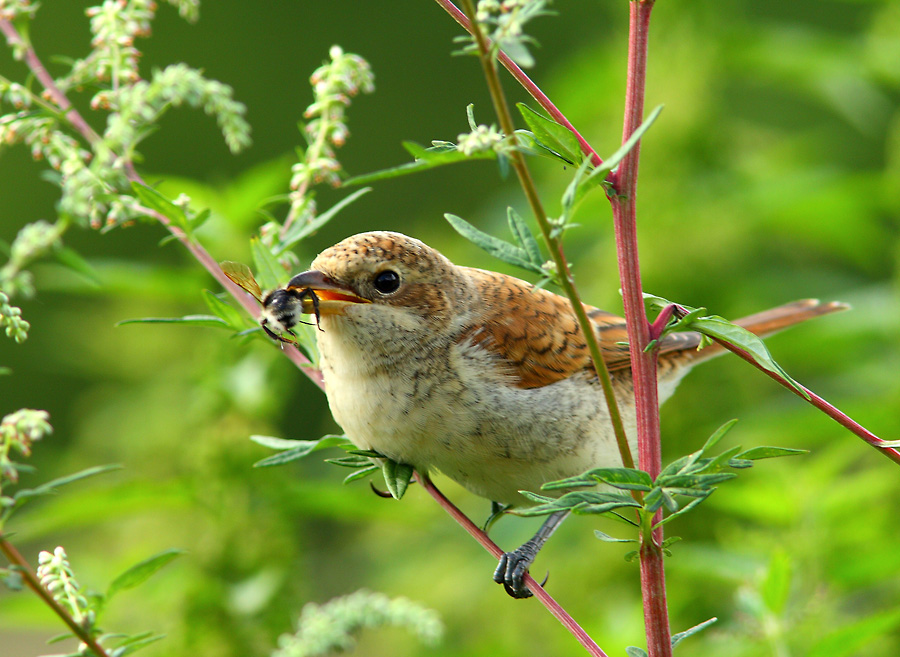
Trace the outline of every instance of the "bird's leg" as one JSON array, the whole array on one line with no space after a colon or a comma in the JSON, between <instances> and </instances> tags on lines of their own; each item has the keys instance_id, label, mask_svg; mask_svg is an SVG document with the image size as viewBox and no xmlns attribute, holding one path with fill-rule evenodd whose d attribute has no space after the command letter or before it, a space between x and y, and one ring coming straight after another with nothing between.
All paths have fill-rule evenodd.
<instances>
[{"instance_id":1,"label":"bird's leg","mask_svg":"<svg viewBox=\"0 0 900 657\"><path fill-rule=\"evenodd\" d=\"M506 591L512 598L527 598L533 595L524 583L524 577L540 550L556 529L569 514L569 510L562 510L549 515L534 536L514 551L504 553L501 557L493 576L495 582L503 584Z\"/></svg>"}]
</instances>

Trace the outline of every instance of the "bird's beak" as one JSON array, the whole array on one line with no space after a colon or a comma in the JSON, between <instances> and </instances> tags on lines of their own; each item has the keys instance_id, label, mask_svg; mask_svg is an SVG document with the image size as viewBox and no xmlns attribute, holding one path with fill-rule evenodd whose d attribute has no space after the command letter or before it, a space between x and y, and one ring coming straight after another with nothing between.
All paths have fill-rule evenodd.
<instances>
[{"instance_id":1,"label":"bird's beak","mask_svg":"<svg viewBox=\"0 0 900 657\"><path fill-rule=\"evenodd\" d=\"M317 270L309 270L293 277L286 286L287 290L297 293L300 297L302 304L302 312L308 314L340 314L348 304L370 303L370 301L359 296L348 286L338 282ZM303 294L307 289L313 294Z\"/></svg>"}]
</instances>

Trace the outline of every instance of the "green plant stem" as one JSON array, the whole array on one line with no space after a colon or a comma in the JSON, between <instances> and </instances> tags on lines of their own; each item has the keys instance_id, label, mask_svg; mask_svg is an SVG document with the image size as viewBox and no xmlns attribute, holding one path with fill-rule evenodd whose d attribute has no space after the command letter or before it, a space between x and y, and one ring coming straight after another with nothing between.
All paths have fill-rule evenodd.
<instances>
[{"instance_id":1,"label":"green plant stem","mask_svg":"<svg viewBox=\"0 0 900 657\"><path fill-rule=\"evenodd\" d=\"M592 325L582 303L564 253L561 240L553 235L551 226L522 153L514 148L509 156L511 164L516 173L557 270L560 283L565 294L569 299L587 345L604 394L622 462L625 467L634 468L634 461L630 449L609 373L604 360ZM470 21L479 52L479 56L492 100L503 133L510 139L515 139L515 130L512 118L486 38L474 19L475 11L472 0L464 0L463 5Z\"/></svg>"},{"instance_id":2,"label":"green plant stem","mask_svg":"<svg viewBox=\"0 0 900 657\"><path fill-rule=\"evenodd\" d=\"M656 478L661 470L661 445L657 383L657 351L644 352L650 340L650 329L644 305L638 255L636 212L636 195L640 146L639 141L622 161L611 179L616 194L610 196L615 226L618 262L631 356L631 367L634 387L640 468ZM661 511L657 511L650 524L642 527L640 548L641 582L646 638L650 657L671 657L672 651L667 607L662 544L663 528L649 529L661 520ZM630 7L628 65L622 142L627 141L643 120L650 13L654 0L631 0Z\"/></svg>"},{"instance_id":3,"label":"green plant stem","mask_svg":"<svg viewBox=\"0 0 900 657\"><path fill-rule=\"evenodd\" d=\"M88 646L91 651L95 653L96 657L109 657L109 653L101 646L97 642L91 634L75 620L67 610L59 604L40 582L28 563L13 545L0 534L0 550L8 560L22 576L27 586L35 592L63 621L78 639Z\"/></svg>"},{"instance_id":4,"label":"green plant stem","mask_svg":"<svg viewBox=\"0 0 900 657\"><path fill-rule=\"evenodd\" d=\"M525 582L536 598L550 611L589 653L595 657L607 657L603 651L580 626L544 589L531 575L526 573ZM489 552L495 557L499 559L503 552L489 537L436 488L428 476L417 472L416 478L430 496L474 538Z\"/></svg>"},{"instance_id":5,"label":"green plant stem","mask_svg":"<svg viewBox=\"0 0 900 657\"><path fill-rule=\"evenodd\" d=\"M550 116L554 120L571 131L578 141L585 156L590 157L593 165L598 166L602 164L603 160L565 116L520 67L501 50L498 54L498 60L519 83ZM468 32L474 36L472 24L468 17L450 0L436 0L437 4L441 7L460 25ZM490 45L489 40L484 40Z\"/></svg>"}]
</instances>

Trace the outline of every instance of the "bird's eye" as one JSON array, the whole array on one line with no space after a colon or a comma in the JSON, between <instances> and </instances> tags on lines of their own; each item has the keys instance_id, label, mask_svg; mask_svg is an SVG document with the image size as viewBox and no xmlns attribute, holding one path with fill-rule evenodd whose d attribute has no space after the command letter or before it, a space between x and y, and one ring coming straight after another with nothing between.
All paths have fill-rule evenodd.
<instances>
[{"instance_id":1,"label":"bird's eye","mask_svg":"<svg viewBox=\"0 0 900 657\"><path fill-rule=\"evenodd\" d=\"M376 275L374 279L374 285L377 291L383 294L390 294L396 291L400 285L400 276L394 270L384 270Z\"/></svg>"}]
</instances>

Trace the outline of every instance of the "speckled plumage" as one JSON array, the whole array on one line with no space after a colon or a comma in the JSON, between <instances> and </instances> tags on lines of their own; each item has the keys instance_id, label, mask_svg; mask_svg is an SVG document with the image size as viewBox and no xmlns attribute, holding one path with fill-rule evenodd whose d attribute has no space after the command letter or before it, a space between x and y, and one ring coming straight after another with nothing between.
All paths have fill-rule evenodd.
<instances>
[{"instance_id":1,"label":"speckled plumage","mask_svg":"<svg viewBox=\"0 0 900 657\"><path fill-rule=\"evenodd\" d=\"M509 505L526 503L519 490L537 491L544 482L581 473L589 468L621 465L602 393L586 346L567 299L503 274L457 266L422 242L397 233L375 232L353 236L322 252L313 262L310 271L295 277L286 290L312 289L319 296L320 330L318 340L326 392L333 415L354 443L423 470L436 468L480 496ZM586 305L613 379L629 439L634 442L634 405L624 319ZM668 337L660 344L659 399L666 400L692 365L715 354L715 348L697 352L698 334L682 333ZM809 300L789 304L738 322L761 335L840 307ZM376 286L379 275L389 270L400 276L398 289L385 293ZM295 314L269 312L268 325L284 329L295 323ZM301 303L304 313L313 310L308 299Z\"/></svg>"}]
</instances>

